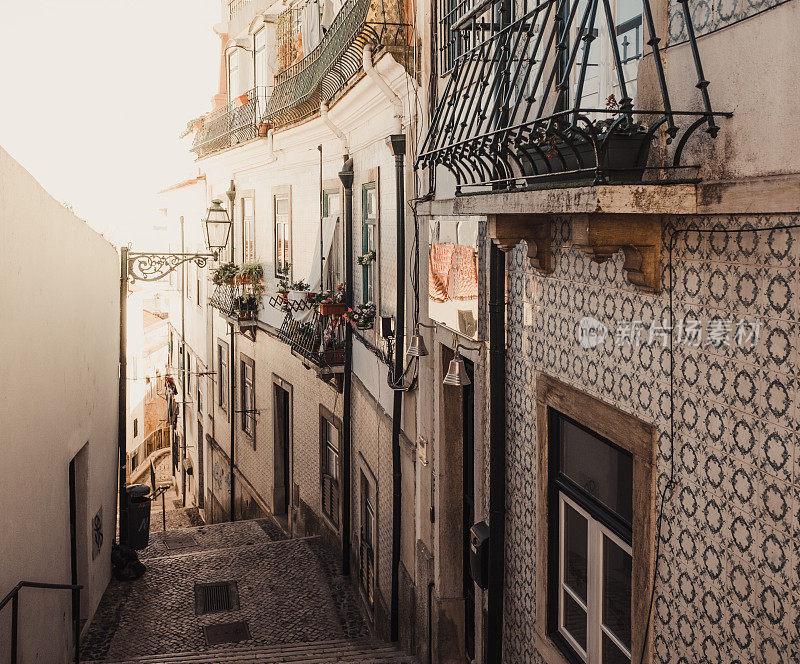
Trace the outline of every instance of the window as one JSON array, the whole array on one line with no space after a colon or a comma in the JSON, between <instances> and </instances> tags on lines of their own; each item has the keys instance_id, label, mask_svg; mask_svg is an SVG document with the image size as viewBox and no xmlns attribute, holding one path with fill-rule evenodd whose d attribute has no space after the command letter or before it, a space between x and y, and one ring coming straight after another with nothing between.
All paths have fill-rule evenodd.
<instances>
[{"instance_id":1,"label":"window","mask_svg":"<svg viewBox=\"0 0 800 664\"><path fill-rule=\"evenodd\" d=\"M633 455L551 408L549 413L551 509L551 554L557 562L549 568L551 576L548 609L552 617L550 628L553 640L569 658L591 664L631 662L632 601L633 461Z\"/></svg>"},{"instance_id":2,"label":"window","mask_svg":"<svg viewBox=\"0 0 800 664\"><path fill-rule=\"evenodd\" d=\"M138 418L134 418L133 423L133 436L134 438L138 437Z\"/></svg>"},{"instance_id":3,"label":"window","mask_svg":"<svg viewBox=\"0 0 800 664\"><path fill-rule=\"evenodd\" d=\"M266 38L267 32L266 28L261 28L254 36L254 81L256 87L267 87L268 83L267 62L267 45Z\"/></svg>"},{"instance_id":4,"label":"window","mask_svg":"<svg viewBox=\"0 0 800 664\"><path fill-rule=\"evenodd\" d=\"M362 191L362 254L372 252L376 254L376 259L364 264L362 268L362 302L375 302L374 286L375 282L375 265L377 261L376 238L377 206L377 191L375 182L363 184Z\"/></svg>"},{"instance_id":5,"label":"window","mask_svg":"<svg viewBox=\"0 0 800 664\"><path fill-rule=\"evenodd\" d=\"M246 197L241 199L242 232L243 262L254 262L256 258L255 251L255 231L254 208L254 201L253 197Z\"/></svg>"},{"instance_id":6,"label":"window","mask_svg":"<svg viewBox=\"0 0 800 664\"><path fill-rule=\"evenodd\" d=\"M289 271L291 266L290 261L291 252L290 251L290 200L288 195L283 194L274 196L275 243L275 267L276 277L289 277Z\"/></svg>"},{"instance_id":7,"label":"window","mask_svg":"<svg viewBox=\"0 0 800 664\"><path fill-rule=\"evenodd\" d=\"M190 394L191 392L191 355L187 350L186 355L185 377L186 385L186 392Z\"/></svg>"},{"instance_id":8,"label":"window","mask_svg":"<svg viewBox=\"0 0 800 664\"><path fill-rule=\"evenodd\" d=\"M254 438L255 432L255 419L254 366L254 361L245 355L241 355L240 368L241 383L240 390L241 426L243 431L249 436Z\"/></svg>"},{"instance_id":9,"label":"window","mask_svg":"<svg viewBox=\"0 0 800 664\"><path fill-rule=\"evenodd\" d=\"M320 428L321 462L322 512L337 529L339 524L339 430L334 420L333 415L321 407L319 423Z\"/></svg>"},{"instance_id":10,"label":"window","mask_svg":"<svg viewBox=\"0 0 800 664\"><path fill-rule=\"evenodd\" d=\"M195 288L196 298L196 305L199 306L201 305L201 275L199 267L195 266L195 278L196 276L195 282L196 290Z\"/></svg>"},{"instance_id":11,"label":"window","mask_svg":"<svg viewBox=\"0 0 800 664\"><path fill-rule=\"evenodd\" d=\"M586 75L582 91L580 106L584 108L602 109L606 107L612 94L618 103L622 98L618 82L611 37L601 9L596 15ZM636 83L638 63L643 53L642 0L610 0L610 6L614 21L614 31L628 94L631 98L636 99ZM579 80L579 74L583 58L583 49L580 48L571 72L571 91L570 100L574 99ZM581 21L574 19L571 30L571 39L573 43L582 38ZM577 16L582 16L588 0L578 0ZM598 114L598 119L605 118L606 114Z\"/></svg>"},{"instance_id":12,"label":"window","mask_svg":"<svg viewBox=\"0 0 800 664\"><path fill-rule=\"evenodd\" d=\"M376 494L375 485L371 478L362 470L360 475L361 513L359 570L360 582L370 607L374 605L374 578L376 522Z\"/></svg>"},{"instance_id":13,"label":"window","mask_svg":"<svg viewBox=\"0 0 800 664\"><path fill-rule=\"evenodd\" d=\"M228 96L229 102L232 102L239 93L239 77L238 54L239 49L234 48L227 56L228 74Z\"/></svg>"},{"instance_id":14,"label":"window","mask_svg":"<svg viewBox=\"0 0 800 664\"><path fill-rule=\"evenodd\" d=\"M332 288L341 283L342 283L343 263L342 235L341 212L341 195L339 189L329 189L323 191L323 216L337 219L337 223L329 255L330 257L326 264L327 282Z\"/></svg>"},{"instance_id":15,"label":"window","mask_svg":"<svg viewBox=\"0 0 800 664\"><path fill-rule=\"evenodd\" d=\"M218 339L217 348L217 367L218 405L223 410L227 410L227 397L229 388L228 359L228 344Z\"/></svg>"}]
</instances>

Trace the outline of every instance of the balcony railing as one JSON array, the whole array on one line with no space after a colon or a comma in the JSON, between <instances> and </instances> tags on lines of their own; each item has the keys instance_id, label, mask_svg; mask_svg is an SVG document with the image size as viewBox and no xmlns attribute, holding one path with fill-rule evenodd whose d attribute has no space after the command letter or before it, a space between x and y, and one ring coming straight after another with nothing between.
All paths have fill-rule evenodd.
<instances>
[{"instance_id":1,"label":"balcony railing","mask_svg":"<svg viewBox=\"0 0 800 664\"><path fill-rule=\"evenodd\" d=\"M251 286L246 284L235 284L223 283L216 286L210 300L211 306L215 308L224 316L234 319L242 327L253 327L257 325L258 315L258 306L260 302L260 296L256 296Z\"/></svg>"},{"instance_id":2,"label":"balcony railing","mask_svg":"<svg viewBox=\"0 0 800 664\"><path fill-rule=\"evenodd\" d=\"M659 132L665 133L667 145L675 141L670 160L656 166L663 172L688 167L681 159L688 139L702 126L712 138L718 133L717 118L731 114L712 111L687 0L680 0L690 39L696 81L691 81L700 92L699 111L673 109L649 0L643 0L641 16L617 22L607 1L543 0L510 22L502 1L457 2L444 27L458 34L439 45L444 66L452 62L452 70L418 157L417 166L446 168L455 176L457 194L467 187L501 190L540 185L554 180L620 183L641 181L647 166L651 143ZM637 65L646 44L653 59L656 88L638 97L659 100L643 108L635 108Z\"/></svg>"},{"instance_id":3,"label":"balcony railing","mask_svg":"<svg viewBox=\"0 0 800 664\"><path fill-rule=\"evenodd\" d=\"M339 316L320 315L316 310L308 322L296 321L291 313L287 314L278 333L280 339L291 346L292 351L321 368L337 369L344 364L345 354L345 328L346 322Z\"/></svg>"},{"instance_id":4,"label":"balcony railing","mask_svg":"<svg viewBox=\"0 0 800 664\"><path fill-rule=\"evenodd\" d=\"M253 0L228 0L228 10L229 20L232 20L240 11L249 6L250 6Z\"/></svg>"},{"instance_id":5,"label":"balcony railing","mask_svg":"<svg viewBox=\"0 0 800 664\"><path fill-rule=\"evenodd\" d=\"M379 0L346 0L331 26L317 46L303 59L287 68L276 76L275 87L267 105L266 120L278 127L304 118L319 110L320 103L329 101L346 86L348 82L361 68L361 59L364 46L369 43L404 54L408 52L407 26L403 23L398 2L383 3Z\"/></svg>"},{"instance_id":6,"label":"balcony railing","mask_svg":"<svg viewBox=\"0 0 800 664\"><path fill-rule=\"evenodd\" d=\"M204 118L202 126L196 134L191 151L202 157L252 139L258 136L258 126L261 121L267 107L268 89L264 87L256 87L233 100L226 105Z\"/></svg>"}]
</instances>

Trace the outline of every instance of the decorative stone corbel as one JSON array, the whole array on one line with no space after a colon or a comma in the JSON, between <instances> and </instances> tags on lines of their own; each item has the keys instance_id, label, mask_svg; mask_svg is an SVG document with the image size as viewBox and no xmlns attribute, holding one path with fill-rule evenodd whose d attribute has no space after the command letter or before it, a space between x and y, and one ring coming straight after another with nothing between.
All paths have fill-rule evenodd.
<instances>
[{"instance_id":1,"label":"decorative stone corbel","mask_svg":"<svg viewBox=\"0 0 800 664\"><path fill-rule=\"evenodd\" d=\"M574 216L572 220L572 241L574 245L579 246L597 263L603 263L618 251L622 249L625 259L623 267L627 277L632 283L649 292L660 292L661 283L662 215L622 214L586 214Z\"/></svg>"},{"instance_id":2,"label":"decorative stone corbel","mask_svg":"<svg viewBox=\"0 0 800 664\"><path fill-rule=\"evenodd\" d=\"M514 248L520 241L525 240L528 248L528 257L533 268L544 274L550 274L553 270L553 262L551 246L551 217L544 215L489 215L488 220L488 236L504 251L508 251Z\"/></svg>"}]
</instances>

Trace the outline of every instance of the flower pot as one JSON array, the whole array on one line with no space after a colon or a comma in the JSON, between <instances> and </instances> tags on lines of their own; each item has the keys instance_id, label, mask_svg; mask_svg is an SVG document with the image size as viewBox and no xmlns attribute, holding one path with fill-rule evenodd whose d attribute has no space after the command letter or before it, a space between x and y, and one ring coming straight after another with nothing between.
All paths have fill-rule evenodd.
<instances>
[{"instance_id":1,"label":"flower pot","mask_svg":"<svg viewBox=\"0 0 800 664\"><path fill-rule=\"evenodd\" d=\"M270 124L265 122L258 123L258 137L266 137L270 128Z\"/></svg>"},{"instance_id":2,"label":"flower pot","mask_svg":"<svg viewBox=\"0 0 800 664\"><path fill-rule=\"evenodd\" d=\"M362 330L371 330L374 326L374 319L367 321L360 321L355 324L357 329Z\"/></svg>"},{"instance_id":3,"label":"flower pot","mask_svg":"<svg viewBox=\"0 0 800 664\"><path fill-rule=\"evenodd\" d=\"M581 169L594 169L598 167L598 163L592 143L578 136L573 142L558 141L552 151L547 144L538 143L539 153L530 145L523 145L520 150L525 175L537 175L528 180L528 184L534 184L538 182L567 181L585 179L592 176L588 171L572 172ZM614 132L610 134L601 134L598 139L599 165L609 183L632 183L641 182L647 161L650 144L652 137L642 131L632 134Z\"/></svg>"},{"instance_id":4,"label":"flower pot","mask_svg":"<svg viewBox=\"0 0 800 664\"><path fill-rule=\"evenodd\" d=\"M248 97L247 93L237 96L236 100L237 106L242 106L248 102Z\"/></svg>"},{"instance_id":5,"label":"flower pot","mask_svg":"<svg viewBox=\"0 0 800 664\"><path fill-rule=\"evenodd\" d=\"M320 315L333 316L341 316L346 313L348 308L346 303L318 303L318 312Z\"/></svg>"},{"instance_id":6,"label":"flower pot","mask_svg":"<svg viewBox=\"0 0 800 664\"><path fill-rule=\"evenodd\" d=\"M277 292L277 299L282 302L284 303L288 303L288 294L283 292L279 292L278 294Z\"/></svg>"}]
</instances>

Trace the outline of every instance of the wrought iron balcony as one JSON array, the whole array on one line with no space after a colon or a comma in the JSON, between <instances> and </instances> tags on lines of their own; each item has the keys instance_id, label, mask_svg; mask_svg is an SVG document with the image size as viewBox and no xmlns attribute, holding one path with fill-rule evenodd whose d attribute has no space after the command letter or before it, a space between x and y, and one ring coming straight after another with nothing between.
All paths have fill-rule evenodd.
<instances>
[{"instance_id":1,"label":"wrought iron balcony","mask_svg":"<svg viewBox=\"0 0 800 664\"><path fill-rule=\"evenodd\" d=\"M340 371L345 359L345 329L346 321L340 316L322 315L315 311L307 322L296 321L291 313L287 314L278 333L278 338L290 345L293 352L309 361L318 367L331 372Z\"/></svg>"},{"instance_id":2,"label":"wrought iron balcony","mask_svg":"<svg viewBox=\"0 0 800 664\"><path fill-rule=\"evenodd\" d=\"M253 294L249 286L245 285L223 283L216 286L210 301L211 306L215 308L224 316L232 319L242 327L251 327L257 325L258 313L258 303L261 298Z\"/></svg>"},{"instance_id":3,"label":"wrought iron balcony","mask_svg":"<svg viewBox=\"0 0 800 664\"><path fill-rule=\"evenodd\" d=\"M252 139L258 137L258 126L267 107L268 89L264 87L258 87L250 90L204 118L203 125L196 134L191 151L202 157Z\"/></svg>"},{"instance_id":4,"label":"wrought iron balcony","mask_svg":"<svg viewBox=\"0 0 800 664\"><path fill-rule=\"evenodd\" d=\"M252 0L228 0L228 10L229 20L234 18L240 11L247 7L252 5Z\"/></svg>"},{"instance_id":5,"label":"wrought iron balcony","mask_svg":"<svg viewBox=\"0 0 800 664\"><path fill-rule=\"evenodd\" d=\"M267 105L265 119L276 126L285 125L305 118L319 110L320 103L329 101L345 88L348 82L361 68L361 58L364 47L368 42L403 56L400 60L406 65L406 55L409 51L407 26L402 22L398 3L384 3L379 0L346 0L330 27L316 47L300 61L290 65L276 76L275 87Z\"/></svg>"},{"instance_id":6,"label":"wrought iron balcony","mask_svg":"<svg viewBox=\"0 0 800 664\"><path fill-rule=\"evenodd\" d=\"M687 0L679 0L688 32L701 111L677 110L672 107L650 1L643 0L640 16L615 19L609 0L543 0L534 5L527 3L512 22L510 0L450 2L440 14L440 65L451 73L418 157L417 167L445 167L455 177L457 194L468 188L478 191L544 186L551 182L626 183L642 181L654 139L663 132L667 146L672 143L671 158L656 165L663 172L689 167L681 161L688 140L700 126L713 138L718 132L717 118L731 114L713 112ZM647 64L658 88L636 90L639 61L643 54L653 57ZM647 100L642 108L635 108L635 98Z\"/></svg>"}]
</instances>

